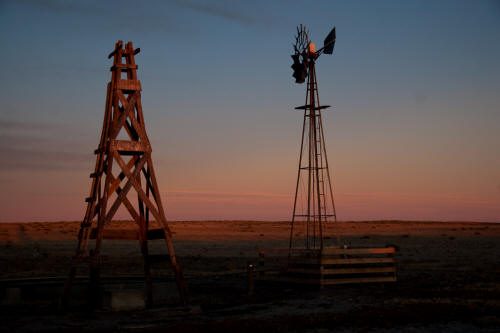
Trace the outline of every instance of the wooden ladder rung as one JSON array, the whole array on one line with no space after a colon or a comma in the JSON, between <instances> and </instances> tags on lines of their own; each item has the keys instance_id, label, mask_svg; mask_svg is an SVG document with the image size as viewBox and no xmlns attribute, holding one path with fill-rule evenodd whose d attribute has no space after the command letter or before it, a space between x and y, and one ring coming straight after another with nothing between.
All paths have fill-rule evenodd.
<instances>
[{"instance_id":1,"label":"wooden ladder rung","mask_svg":"<svg viewBox=\"0 0 500 333\"><path fill-rule=\"evenodd\" d=\"M359 267L337 268L327 268L322 270L318 267L319 268L308 268L290 267L287 271L291 273L307 274L312 275L321 275L319 274L328 275L334 275L357 274L363 274L386 273L392 273L396 272L396 267L392 266L390 267Z\"/></svg>"},{"instance_id":2,"label":"wooden ladder rung","mask_svg":"<svg viewBox=\"0 0 500 333\"><path fill-rule=\"evenodd\" d=\"M114 64L110 69L110 70L114 70L119 68L123 70L138 69L138 65L136 64Z\"/></svg>"},{"instance_id":3,"label":"wooden ladder rung","mask_svg":"<svg viewBox=\"0 0 500 333\"><path fill-rule=\"evenodd\" d=\"M142 90L140 80L131 80L119 79L121 80L117 80L116 87L116 89L121 90L134 91L138 91Z\"/></svg>"}]
</instances>

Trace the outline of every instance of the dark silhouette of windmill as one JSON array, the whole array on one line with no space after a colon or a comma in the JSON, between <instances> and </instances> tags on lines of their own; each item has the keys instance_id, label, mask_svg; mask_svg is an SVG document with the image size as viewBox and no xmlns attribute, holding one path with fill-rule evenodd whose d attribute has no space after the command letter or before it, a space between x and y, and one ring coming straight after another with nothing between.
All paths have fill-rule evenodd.
<instances>
[{"instance_id":1,"label":"dark silhouette of windmill","mask_svg":"<svg viewBox=\"0 0 500 333\"><path fill-rule=\"evenodd\" d=\"M294 108L304 111L303 126L298 171L290 235L289 254L295 248L316 249L323 250L326 224L329 220L336 222L336 214L331 181L325 143L321 112L330 105L320 105L315 65L318 58L323 54L333 54L336 36L334 27L324 40L324 45L320 50L315 50L315 44L310 41L305 26L301 25L297 29L297 34L295 39L292 69L296 83L304 83L307 77L306 101L305 105Z\"/></svg>"},{"instance_id":2,"label":"dark silhouette of windmill","mask_svg":"<svg viewBox=\"0 0 500 333\"><path fill-rule=\"evenodd\" d=\"M375 248L352 248L345 244L341 245L338 227L335 232L337 244L325 244L326 226L331 222L338 226L325 143L325 139L321 112L330 106L320 104L315 66L317 59L323 54L333 54L336 36L335 28L328 34L321 49L316 50L314 43L310 42L308 34L304 26L297 27L297 34L294 45L293 64L293 76L298 84L307 81L306 98L305 105L294 108L304 111L303 126L297 179L290 235L289 248L284 250L288 252L288 262L286 268L279 275L262 277L267 280L320 286L355 283L396 282L395 247ZM264 265L265 250L261 250L259 254L261 258L260 265ZM283 253L280 249L268 249L268 254Z\"/></svg>"}]
</instances>

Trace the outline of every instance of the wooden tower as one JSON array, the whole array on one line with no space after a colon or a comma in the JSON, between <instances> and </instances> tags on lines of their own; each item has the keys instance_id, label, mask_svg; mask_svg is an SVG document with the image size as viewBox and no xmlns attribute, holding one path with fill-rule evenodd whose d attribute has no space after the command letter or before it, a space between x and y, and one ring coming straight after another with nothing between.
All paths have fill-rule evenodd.
<instances>
[{"instance_id":1,"label":"wooden tower","mask_svg":"<svg viewBox=\"0 0 500 333\"><path fill-rule=\"evenodd\" d=\"M134 57L141 50L133 48L132 41L123 46L122 41L118 41L108 58L113 58L111 82L108 82L105 112L99 147L95 150L96 158L95 170L90 175L92 181L90 196L86 198L87 206L86 212L78 234L78 245L73 259L61 304L66 305L71 292L71 288L78 266L89 265L92 300L94 307L99 300L98 289L100 274L100 250L104 239L138 239L144 260L144 270L146 286L146 304L151 307L153 298L152 287L151 264L158 262L172 265L181 301L186 305L188 301L181 268L175 254L172 242L172 236L167 223L153 166L151 155L152 150L146 131L141 102L141 85L137 75L137 67ZM136 229L132 233L123 232L117 233L107 227L112 224L113 217L121 205L126 208L136 225ZM148 240L164 238L168 251L168 255L150 255L148 251ZM156 221L161 229L150 229L150 217ZM89 249L89 239L95 239L94 249ZM133 191L138 205L134 206L131 198ZM125 139L118 139L120 134Z\"/></svg>"}]
</instances>

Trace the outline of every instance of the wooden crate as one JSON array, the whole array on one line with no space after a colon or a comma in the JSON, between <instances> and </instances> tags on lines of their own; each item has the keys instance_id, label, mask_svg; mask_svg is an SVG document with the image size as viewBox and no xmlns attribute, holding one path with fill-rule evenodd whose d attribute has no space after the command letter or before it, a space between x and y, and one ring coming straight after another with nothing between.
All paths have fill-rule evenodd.
<instances>
[{"instance_id":1,"label":"wooden crate","mask_svg":"<svg viewBox=\"0 0 500 333\"><path fill-rule=\"evenodd\" d=\"M396 275L396 267L394 257L395 251L395 247L375 248L351 248L345 247L329 247L322 250L294 249L289 257L287 265L280 274L260 274L260 278L264 280L276 280L285 282L318 285L322 286L327 285L362 283L371 283L394 282L397 280ZM264 265L266 254L277 255L288 255L288 249L268 249L259 251L260 259L260 270L265 271Z\"/></svg>"}]
</instances>

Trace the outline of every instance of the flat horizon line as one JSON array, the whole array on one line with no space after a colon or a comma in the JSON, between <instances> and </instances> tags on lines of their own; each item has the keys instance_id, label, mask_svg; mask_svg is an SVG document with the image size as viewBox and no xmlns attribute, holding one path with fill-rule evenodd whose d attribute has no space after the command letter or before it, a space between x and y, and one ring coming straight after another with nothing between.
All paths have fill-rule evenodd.
<instances>
[{"instance_id":1,"label":"flat horizon line","mask_svg":"<svg viewBox=\"0 0 500 333\"><path fill-rule=\"evenodd\" d=\"M338 220L337 223L372 223L376 222L391 223L415 222L424 223L471 223L494 224L499 224L500 221L484 221L462 220L423 220L401 219L366 219L358 220L355 219L351 220ZM190 220L172 219L173 220L167 220L167 222L247 222L270 223L277 222L290 223L292 220L263 220L241 219L194 219ZM0 223L12 224L17 223L81 223L81 220L51 220L49 221L1 221ZM134 222L133 220L121 219L110 222ZM336 223L333 221L327 221L330 223ZM304 221L295 221L298 222L306 222Z\"/></svg>"}]
</instances>

